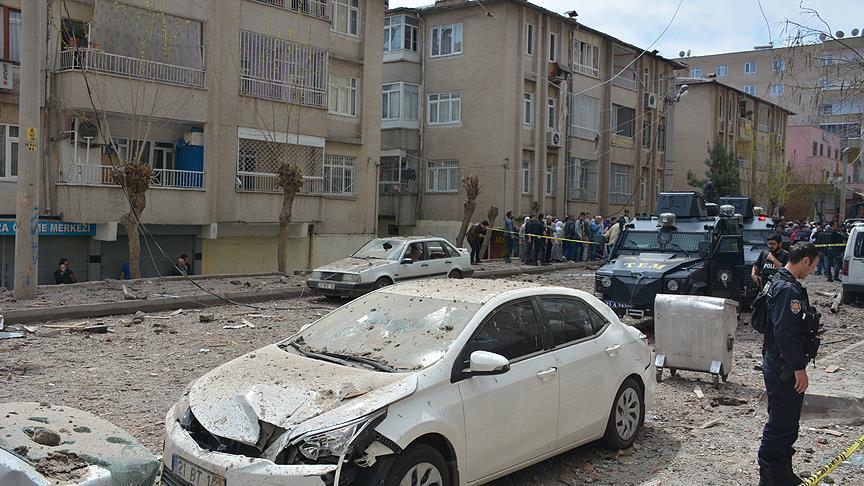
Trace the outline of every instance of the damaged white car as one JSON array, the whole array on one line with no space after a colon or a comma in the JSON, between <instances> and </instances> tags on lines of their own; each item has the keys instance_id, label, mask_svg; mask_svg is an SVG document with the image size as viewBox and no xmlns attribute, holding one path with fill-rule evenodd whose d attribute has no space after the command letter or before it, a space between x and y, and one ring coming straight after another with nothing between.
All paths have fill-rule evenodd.
<instances>
[{"instance_id":1,"label":"damaged white car","mask_svg":"<svg viewBox=\"0 0 864 486\"><path fill-rule=\"evenodd\" d=\"M582 291L503 281L446 280L413 282L386 287L344 305L282 342L251 352L217 368L192 383L167 416L162 481L164 486L285 485L462 485L483 483L599 438L614 448L628 448L637 436L654 395L654 368L650 350L640 332L621 323L616 315L598 299Z\"/></svg>"}]
</instances>

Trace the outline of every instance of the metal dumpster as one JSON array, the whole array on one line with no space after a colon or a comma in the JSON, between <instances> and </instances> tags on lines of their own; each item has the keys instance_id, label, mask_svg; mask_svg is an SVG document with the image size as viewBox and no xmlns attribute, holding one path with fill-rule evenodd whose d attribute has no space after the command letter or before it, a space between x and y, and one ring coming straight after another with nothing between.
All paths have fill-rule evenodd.
<instances>
[{"instance_id":1,"label":"metal dumpster","mask_svg":"<svg viewBox=\"0 0 864 486\"><path fill-rule=\"evenodd\" d=\"M718 385L721 378L725 382L734 365L732 353L737 323L737 302L730 299L702 296L658 294L655 299L655 317L656 377L658 382L662 381L663 368L668 368L673 376L679 370L685 370L712 373L714 384Z\"/></svg>"}]
</instances>

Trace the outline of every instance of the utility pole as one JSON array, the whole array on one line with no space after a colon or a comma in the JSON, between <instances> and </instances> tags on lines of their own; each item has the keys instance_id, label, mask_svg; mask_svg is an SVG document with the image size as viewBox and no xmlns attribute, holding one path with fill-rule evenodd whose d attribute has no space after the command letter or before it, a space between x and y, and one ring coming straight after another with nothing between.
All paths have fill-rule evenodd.
<instances>
[{"instance_id":1,"label":"utility pole","mask_svg":"<svg viewBox=\"0 0 864 486\"><path fill-rule=\"evenodd\" d=\"M19 125L23 132L24 150L19 151L19 159L17 181L14 295L15 299L29 299L34 297L38 281L37 267L38 263L38 202L40 157L42 153L40 137L40 109L39 16L40 0L22 0L21 48L19 118Z\"/></svg>"}]
</instances>

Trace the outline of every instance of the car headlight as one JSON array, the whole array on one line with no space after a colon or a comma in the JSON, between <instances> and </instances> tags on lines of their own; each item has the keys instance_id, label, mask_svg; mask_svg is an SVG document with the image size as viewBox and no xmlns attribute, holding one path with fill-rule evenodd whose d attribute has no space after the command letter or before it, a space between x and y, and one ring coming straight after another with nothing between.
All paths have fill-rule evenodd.
<instances>
[{"instance_id":1,"label":"car headlight","mask_svg":"<svg viewBox=\"0 0 864 486\"><path fill-rule=\"evenodd\" d=\"M352 274L346 273L342 275L342 281L347 282L359 282L360 280L360 275L358 274Z\"/></svg>"},{"instance_id":2,"label":"car headlight","mask_svg":"<svg viewBox=\"0 0 864 486\"><path fill-rule=\"evenodd\" d=\"M194 417L192 413L188 396L188 392L184 394L174 407L174 419L180 424L183 429L187 430L191 427Z\"/></svg>"},{"instance_id":3,"label":"car headlight","mask_svg":"<svg viewBox=\"0 0 864 486\"><path fill-rule=\"evenodd\" d=\"M676 292L679 288L679 283L675 280L668 280L666 286L668 290L672 292Z\"/></svg>"},{"instance_id":4,"label":"car headlight","mask_svg":"<svg viewBox=\"0 0 864 486\"><path fill-rule=\"evenodd\" d=\"M299 451L308 459L314 461L322 457L331 456L338 457L348 453L356 438L369 427L375 425L386 416L386 408L379 411L328 430L311 432L300 437L296 442Z\"/></svg>"},{"instance_id":5,"label":"car headlight","mask_svg":"<svg viewBox=\"0 0 864 486\"><path fill-rule=\"evenodd\" d=\"M732 277L732 272L729 270L721 270L718 274L718 279L724 284L726 284L731 281Z\"/></svg>"},{"instance_id":6,"label":"car headlight","mask_svg":"<svg viewBox=\"0 0 864 486\"><path fill-rule=\"evenodd\" d=\"M315 280L320 280L322 276L322 272L318 271L312 271L309 278Z\"/></svg>"},{"instance_id":7,"label":"car headlight","mask_svg":"<svg viewBox=\"0 0 864 486\"><path fill-rule=\"evenodd\" d=\"M606 288L607 288L611 287L612 283L612 281L611 277L606 276L601 279L601 285Z\"/></svg>"}]
</instances>

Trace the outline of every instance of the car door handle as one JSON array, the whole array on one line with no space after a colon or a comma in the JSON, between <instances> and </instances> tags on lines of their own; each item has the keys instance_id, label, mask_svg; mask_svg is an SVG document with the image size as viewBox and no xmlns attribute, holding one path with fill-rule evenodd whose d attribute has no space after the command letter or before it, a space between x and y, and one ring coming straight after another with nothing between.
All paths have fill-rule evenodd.
<instances>
[{"instance_id":1,"label":"car door handle","mask_svg":"<svg viewBox=\"0 0 864 486\"><path fill-rule=\"evenodd\" d=\"M430 265L428 264L421 264L421 267L427 267Z\"/></svg>"},{"instance_id":2,"label":"car door handle","mask_svg":"<svg viewBox=\"0 0 864 486\"><path fill-rule=\"evenodd\" d=\"M620 344L616 344L614 345L609 347L605 349L605 352L610 356L615 356L621 347L621 345Z\"/></svg>"},{"instance_id":3,"label":"car door handle","mask_svg":"<svg viewBox=\"0 0 864 486\"><path fill-rule=\"evenodd\" d=\"M446 260L445 263L448 264L452 264L452 260Z\"/></svg>"},{"instance_id":4,"label":"car door handle","mask_svg":"<svg viewBox=\"0 0 864 486\"><path fill-rule=\"evenodd\" d=\"M550 368L539 372L535 375L542 381L547 381L553 377L558 373L558 369L555 367Z\"/></svg>"}]
</instances>

